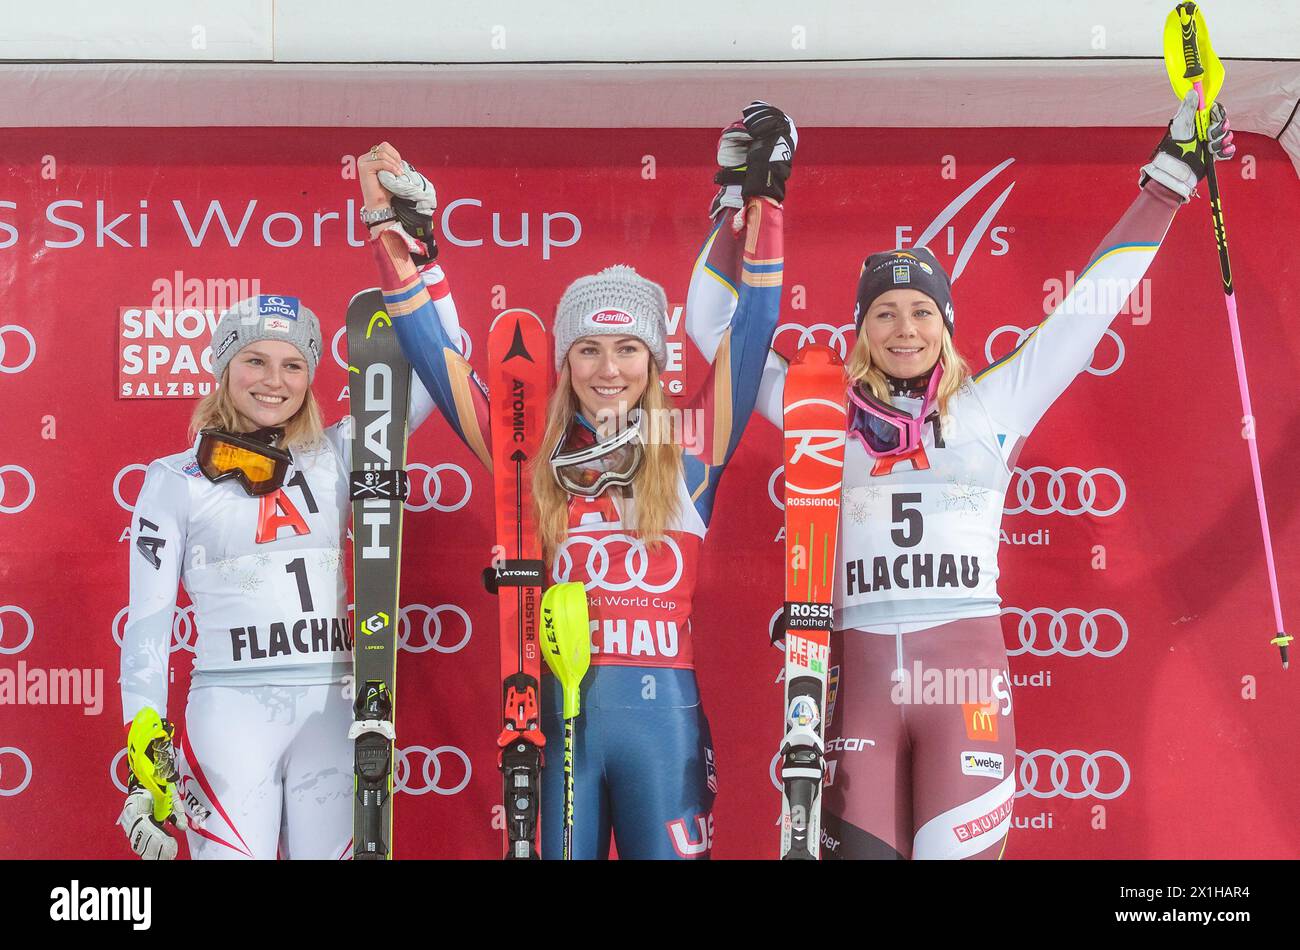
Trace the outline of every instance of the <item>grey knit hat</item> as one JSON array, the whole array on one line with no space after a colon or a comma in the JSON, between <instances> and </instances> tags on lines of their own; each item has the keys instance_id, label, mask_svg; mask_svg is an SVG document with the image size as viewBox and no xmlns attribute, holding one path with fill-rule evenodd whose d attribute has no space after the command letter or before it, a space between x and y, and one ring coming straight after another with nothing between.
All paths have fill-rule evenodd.
<instances>
[{"instance_id":1,"label":"grey knit hat","mask_svg":"<svg viewBox=\"0 0 1300 950\"><path fill-rule=\"evenodd\" d=\"M322 350L322 336L318 318L294 296L259 295L239 301L226 311L219 320L211 343L213 372L218 382L233 357L248 344L264 340L277 340L289 343L298 349L307 362L310 383L318 366Z\"/></svg>"},{"instance_id":2,"label":"grey knit hat","mask_svg":"<svg viewBox=\"0 0 1300 950\"><path fill-rule=\"evenodd\" d=\"M638 338L646 344L659 369L663 371L667 360L666 338L667 296L660 285L640 275L629 265L615 265L573 281L565 291L558 304L554 328L556 371L560 371L571 347L580 337L602 335L624 335Z\"/></svg>"}]
</instances>

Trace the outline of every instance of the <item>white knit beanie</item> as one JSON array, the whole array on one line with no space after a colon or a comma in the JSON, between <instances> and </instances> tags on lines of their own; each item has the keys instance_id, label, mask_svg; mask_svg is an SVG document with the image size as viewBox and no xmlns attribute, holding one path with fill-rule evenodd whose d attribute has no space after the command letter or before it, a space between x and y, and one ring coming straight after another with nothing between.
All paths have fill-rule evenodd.
<instances>
[{"instance_id":1,"label":"white knit beanie","mask_svg":"<svg viewBox=\"0 0 1300 950\"><path fill-rule=\"evenodd\" d=\"M664 369L667 360L666 339L667 296L660 285L640 275L629 265L615 265L574 281L565 291L558 304L554 328L556 371L560 372L572 344L584 336L615 335L636 337L645 343L660 370Z\"/></svg>"}]
</instances>

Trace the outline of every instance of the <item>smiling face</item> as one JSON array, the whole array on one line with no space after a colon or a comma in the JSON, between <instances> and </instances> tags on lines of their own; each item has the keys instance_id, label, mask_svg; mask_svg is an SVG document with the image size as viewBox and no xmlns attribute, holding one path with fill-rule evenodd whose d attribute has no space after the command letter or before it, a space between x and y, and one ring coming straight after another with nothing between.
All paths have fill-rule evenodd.
<instances>
[{"instance_id":1,"label":"smiling face","mask_svg":"<svg viewBox=\"0 0 1300 950\"><path fill-rule=\"evenodd\" d=\"M638 404L646 388L649 374L650 352L639 338L628 336L597 335L579 338L570 348L567 356L572 387L583 414L593 424L622 417Z\"/></svg>"},{"instance_id":2,"label":"smiling face","mask_svg":"<svg viewBox=\"0 0 1300 950\"><path fill-rule=\"evenodd\" d=\"M944 324L937 305L929 296L913 290L892 290L881 295L873 301L862 324L861 332L866 335L873 364L881 368L886 374L902 379L918 376L930 370L940 358Z\"/></svg>"},{"instance_id":3,"label":"smiling face","mask_svg":"<svg viewBox=\"0 0 1300 950\"><path fill-rule=\"evenodd\" d=\"M295 346L286 342L274 340L262 340L250 344L236 354L229 364L227 382L230 398L251 429L284 425L301 407L309 387L308 362Z\"/></svg>"}]
</instances>

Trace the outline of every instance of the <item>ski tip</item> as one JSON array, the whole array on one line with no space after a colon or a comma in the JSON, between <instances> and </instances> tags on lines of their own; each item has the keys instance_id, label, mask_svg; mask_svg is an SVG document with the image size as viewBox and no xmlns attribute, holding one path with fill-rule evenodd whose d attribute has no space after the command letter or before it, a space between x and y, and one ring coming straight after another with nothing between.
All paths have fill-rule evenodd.
<instances>
[{"instance_id":1,"label":"ski tip","mask_svg":"<svg viewBox=\"0 0 1300 950\"><path fill-rule=\"evenodd\" d=\"M812 343L804 346L797 351L791 361L791 365L816 366L843 366L843 361L837 352L831 347L824 344Z\"/></svg>"},{"instance_id":2,"label":"ski tip","mask_svg":"<svg viewBox=\"0 0 1300 950\"><path fill-rule=\"evenodd\" d=\"M382 298L382 291L377 287L369 287L355 293L350 299L348 304L349 308L360 299L368 295L373 294Z\"/></svg>"},{"instance_id":3,"label":"ski tip","mask_svg":"<svg viewBox=\"0 0 1300 950\"><path fill-rule=\"evenodd\" d=\"M523 308L510 308L503 311L496 316L490 324L489 333L493 332L498 322L508 316L516 314L525 314L530 317L545 331L545 326L540 317L533 311Z\"/></svg>"}]
</instances>

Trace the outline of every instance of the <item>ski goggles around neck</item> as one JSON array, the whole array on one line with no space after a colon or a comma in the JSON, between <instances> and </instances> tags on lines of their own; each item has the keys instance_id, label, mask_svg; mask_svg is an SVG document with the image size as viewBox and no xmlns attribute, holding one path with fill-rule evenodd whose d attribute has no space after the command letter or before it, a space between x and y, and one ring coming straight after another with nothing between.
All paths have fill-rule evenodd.
<instances>
[{"instance_id":1,"label":"ski goggles around neck","mask_svg":"<svg viewBox=\"0 0 1300 950\"><path fill-rule=\"evenodd\" d=\"M930 377L920 413L914 417L904 410L880 401L867 387L858 382L850 386L848 391L849 411L848 434L859 441L870 455L876 458L887 458L915 453L921 447L922 435L926 417L935 404L942 373L942 363L936 363Z\"/></svg>"},{"instance_id":2,"label":"ski goggles around neck","mask_svg":"<svg viewBox=\"0 0 1300 950\"><path fill-rule=\"evenodd\" d=\"M233 479L241 485L248 495L256 497L270 494L282 486L292 460L290 452L273 444L284 432L280 429L263 429L250 433L232 433L213 428L202 430L197 453L197 460L201 471L213 484Z\"/></svg>"},{"instance_id":3,"label":"ski goggles around neck","mask_svg":"<svg viewBox=\"0 0 1300 950\"><path fill-rule=\"evenodd\" d=\"M558 443L550 461L555 478L561 487L568 492L585 497L595 497L612 485L626 486L631 484L644 459L644 446L640 430L642 417L640 410L634 410L628 414L626 426L604 440L597 438L589 444L579 445L574 437L594 436L591 430L575 419L570 435Z\"/></svg>"}]
</instances>

